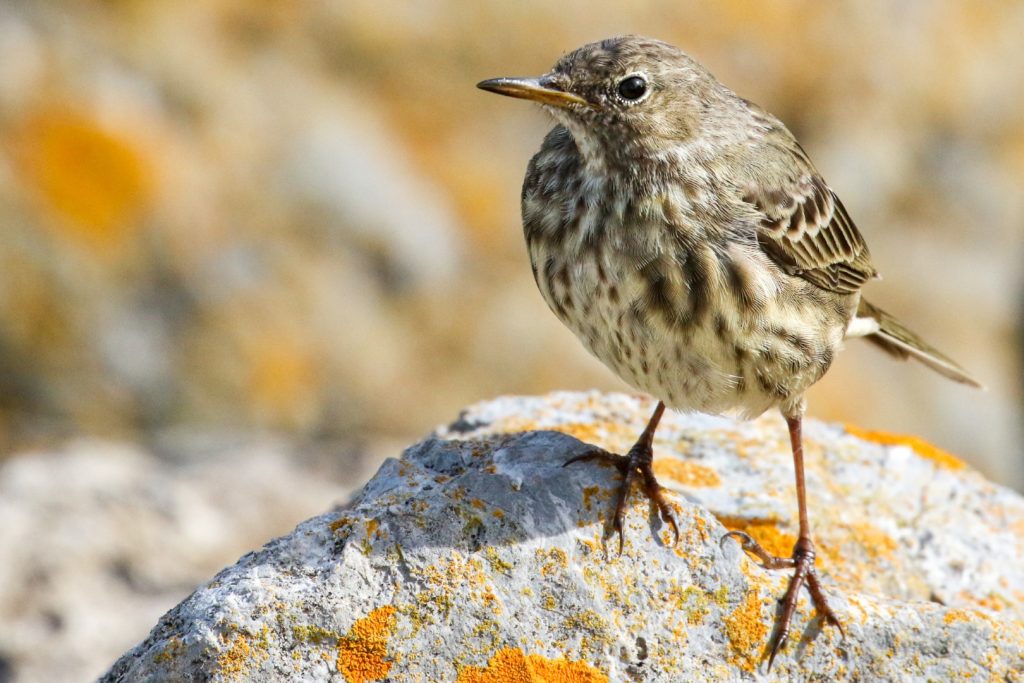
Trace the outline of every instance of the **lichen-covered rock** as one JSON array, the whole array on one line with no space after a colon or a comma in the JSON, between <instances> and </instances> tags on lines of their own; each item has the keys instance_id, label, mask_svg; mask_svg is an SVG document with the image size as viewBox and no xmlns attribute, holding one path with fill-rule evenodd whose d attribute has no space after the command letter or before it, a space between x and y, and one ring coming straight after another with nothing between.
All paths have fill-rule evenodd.
<instances>
[{"instance_id":1,"label":"lichen-covered rock","mask_svg":"<svg viewBox=\"0 0 1024 683\"><path fill-rule=\"evenodd\" d=\"M964 467L958 460L918 441L809 421L806 427L809 497L824 583L846 629L822 628L807 599L801 599L793 637L768 674L762 654L788 573L764 571L722 535L729 529L745 529L771 550L790 552L796 517L789 452L782 421L774 416L747 423L696 415L667 414L655 440L656 471L674 491L683 538L671 548L671 534L638 495L631 498L623 554L604 538L618 478L615 469L592 464L561 465L590 442L621 452L630 446L652 407L650 400L622 395L558 394L540 398L504 398L470 408L458 420L384 465L347 508L315 518L226 569L161 619L148 638L115 664L103 681L223 680L452 681L463 683L492 681L923 680L1024 680L1024 500Z\"/></svg>"}]
</instances>

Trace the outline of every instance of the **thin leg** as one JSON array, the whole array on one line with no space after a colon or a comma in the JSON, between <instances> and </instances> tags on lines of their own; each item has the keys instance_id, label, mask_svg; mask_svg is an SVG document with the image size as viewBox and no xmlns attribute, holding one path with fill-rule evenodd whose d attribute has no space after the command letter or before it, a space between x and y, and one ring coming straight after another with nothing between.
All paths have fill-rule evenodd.
<instances>
[{"instance_id":1,"label":"thin leg","mask_svg":"<svg viewBox=\"0 0 1024 683\"><path fill-rule=\"evenodd\" d=\"M582 461L601 460L609 462L617 467L623 475L623 481L619 488L612 530L619 535L619 553L623 551L623 529L627 497L638 474L643 482L645 494L658 508L661 519L672 527L676 544L680 536L673 509L667 498L664 488L658 483L653 470L653 451L652 446L655 431L665 410L664 403L659 401L651 418L635 444L625 456L611 453L598 448L594 448L567 461L563 466Z\"/></svg>"},{"instance_id":2,"label":"thin leg","mask_svg":"<svg viewBox=\"0 0 1024 683\"><path fill-rule=\"evenodd\" d=\"M793 568L794 572L782 601L782 611L776 622L775 630L768 647L769 656L768 665L769 672L779 650L789 634L791 620L796 608L801 587L806 584L817 611L827 623L837 626L842 634L843 629L836 615L829 605L820 585L814 566L816 556L809 525L807 511L801 427L802 418L786 416L794 462L799 518L799 535L791 558L782 558L771 555L746 533L737 531L730 532L725 536L738 538L744 551L752 554L760 559L764 567L770 569Z\"/></svg>"}]
</instances>

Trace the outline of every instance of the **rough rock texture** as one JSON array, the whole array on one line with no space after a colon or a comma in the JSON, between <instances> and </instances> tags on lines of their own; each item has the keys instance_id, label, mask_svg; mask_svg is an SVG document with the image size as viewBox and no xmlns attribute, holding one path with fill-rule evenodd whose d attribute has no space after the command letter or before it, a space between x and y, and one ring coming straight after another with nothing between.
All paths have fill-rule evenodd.
<instances>
[{"instance_id":1,"label":"rough rock texture","mask_svg":"<svg viewBox=\"0 0 1024 683\"><path fill-rule=\"evenodd\" d=\"M358 467L349 464L346 471L309 448L301 448L264 436L230 436L192 433L167 434L149 448L92 440L71 441L57 450L24 454L0 463L0 683L68 683L90 680L101 674L119 654L143 637L158 618L219 569L272 536L286 532L298 522L344 500L359 479Z\"/></svg>"},{"instance_id":2,"label":"rough rock texture","mask_svg":"<svg viewBox=\"0 0 1024 683\"><path fill-rule=\"evenodd\" d=\"M930 680L1024 680L1024 499L985 480L956 459L919 441L810 421L806 427L809 493L825 585L846 629L845 641L834 628L821 629L804 598L795 621L795 636L767 674L761 656L787 573L764 571L723 536L727 528L747 530L769 548L789 552L795 520L791 465L782 421L772 416L746 423L700 416L666 415L655 443L657 472L675 489L683 540L672 549L669 532L636 496L628 515L625 549L621 557L602 542L618 476L613 469L594 464L560 465L590 442L621 451L629 446L653 407L649 400L624 395L557 394L541 398L506 398L472 407L454 423L383 466L347 509L318 516L228 568L161 619L148 638L115 664L103 681L208 680L483 681Z\"/></svg>"}]
</instances>

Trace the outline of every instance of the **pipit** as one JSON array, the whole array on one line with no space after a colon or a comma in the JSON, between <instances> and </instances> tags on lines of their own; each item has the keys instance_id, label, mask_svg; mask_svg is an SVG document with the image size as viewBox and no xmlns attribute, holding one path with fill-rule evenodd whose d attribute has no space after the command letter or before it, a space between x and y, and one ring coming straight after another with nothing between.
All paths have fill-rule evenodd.
<instances>
[{"instance_id":1,"label":"pipit","mask_svg":"<svg viewBox=\"0 0 1024 683\"><path fill-rule=\"evenodd\" d=\"M896 357L917 359L950 379L979 386L958 364L931 346L891 316L861 298L861 287L878 276L863 238L834 191L825 182L795 138L777 118L719 83L704 67L673 46L645 37L625 36L586 45L562 57L550 72L538 78L497 78L478 83L482 89L539 103L557 122L528 166L521 199L525 237L536 283L550 308L596 357L632 386L660 400L637 444L624 457L597 449L569 461L601 459L613 462L623 474L612 526L621 543L627 495L636 479L679 539L673 510L652 470L654 433L665 408L752 417L777 407L787 421L795 469L800 532L791 557L774 557L743 532L731 532L765 567L794 569L768 649L768 669L788 635L800 588L806 585L821 618L843 630L819 583L806 504L801 429L805 391L825 374L845 338L862 336Z\"/></svg>"}]
</instances>

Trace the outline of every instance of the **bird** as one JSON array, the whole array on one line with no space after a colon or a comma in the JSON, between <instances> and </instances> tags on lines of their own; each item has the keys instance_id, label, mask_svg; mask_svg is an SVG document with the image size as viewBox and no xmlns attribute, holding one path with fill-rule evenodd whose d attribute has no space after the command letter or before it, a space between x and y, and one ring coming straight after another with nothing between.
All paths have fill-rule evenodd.
<instances>
[{"instance_id":1,"label":"bird","mask_svg":"<svg viewBox=\"0 0 1024 683\"><path fill-rule=\"evenodd\" d=\"M878 277L866 242L837 195L820 174L799 142L778 118L724 86L701 64L670 43L628 34L591 43L566 54L543 76L490 78L477 84L482 90L538 103L556 121L528 165L521 195L522 223L534 279L547 305L588 350L628 384L658 399L654 413L633 447L623 456L594 447L564 464L598 459L613 463L623 474L612 524L621 551L627 497L636 481L680 540L673 508L653 472L653 437L666 408L751 418L777 408L787 423L794 466L799 520L797 539L790 557L774 557L743 531L727 533L767 569L793 569L767 651L769 670L788 634L801 588L806 586L821 619L843 631L840 620L830 606L815 569L816 553L808 518L801 432L806 390L823 377L846 339L861 336L895 358L913 358L957 383L980 386L960 365L919 337L896 318L862 298L861 288Z\"/></svg>"}]
</instances>

